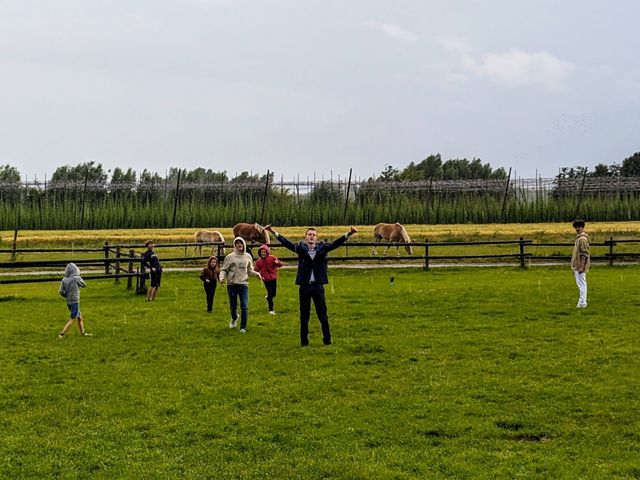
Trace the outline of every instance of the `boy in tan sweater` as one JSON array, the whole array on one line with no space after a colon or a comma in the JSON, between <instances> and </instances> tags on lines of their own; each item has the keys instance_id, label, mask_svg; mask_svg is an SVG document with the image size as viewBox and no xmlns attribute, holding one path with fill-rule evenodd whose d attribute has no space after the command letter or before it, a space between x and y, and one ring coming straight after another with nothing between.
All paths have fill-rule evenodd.
<instances>
[{"instance_id":1,"label":"boy in tan sweater","mask_svg":"<svg viewBox=\"0 0 640 480\"><path fill-rule=\"evenodd\" d=\"M590 264L590 240L585 230L585 222L581 220L574 220L573 225L577 235L572 255L571 265L579 292L579 299L577 304L577 308L587 308L587 286L586 273L588 272Z\"/></svg>"}]
</instances>

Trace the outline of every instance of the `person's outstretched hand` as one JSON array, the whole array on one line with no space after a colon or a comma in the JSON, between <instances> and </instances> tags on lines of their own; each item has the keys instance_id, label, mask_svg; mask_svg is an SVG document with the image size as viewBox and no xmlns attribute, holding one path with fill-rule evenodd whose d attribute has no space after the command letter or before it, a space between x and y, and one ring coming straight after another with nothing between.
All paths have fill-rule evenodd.
<instances>
[{"instance_id":1,"label":"person's outstretched hand","mask_svg":"<svg viewBox=\"0 0 640 480\"><path fill-rule=\"evenodd\" d=\"M350 225L350 233L353 234L354 234L358 232L358 229L352 225L351 227Z\"/></svg>"},{"instance_id":2,"label":"person's outstretched hand","mask_svg":"<svg viewBox=\"0 0 640 480\"><path fill-rule=\"evenodd\" d=\"M273 229L271 225L269 224L264 227L265 229L266 230L272 233L273 233Z\"/></svg>"}]
</instances>

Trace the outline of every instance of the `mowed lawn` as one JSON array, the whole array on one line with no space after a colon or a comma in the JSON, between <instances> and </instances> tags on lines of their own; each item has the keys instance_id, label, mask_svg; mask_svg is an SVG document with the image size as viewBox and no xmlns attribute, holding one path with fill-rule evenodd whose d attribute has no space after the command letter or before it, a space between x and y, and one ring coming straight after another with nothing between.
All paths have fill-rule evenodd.
<instances>
[{"instance_id":1,"label":"mowed lawn","mask_svg":"<svg viewBox=\"0 0 640 480\"><path fill-rule=\"evenodd\" d=\"M0 367L0 478L391 479L583 479L640 478L640 328L638 322L640 267L595 267L589 274L589 308L576 310L577 290L568 267L501 268L385 269L330 269L331 284L326 287L334 345L323 347L317 320L312 315L310 347L299 347L297 300L293 269L281 272L275 318L267 314L262 284L251 279L249 331L244 335L229 329L226 292L218 287L213 315L206 315L202 288L195 272L166 272L157 301L151 304L109 280L93 280L82 292L82 309L91 338L80 337L75 327L64 340L56 337L68 316L64 300L57 295L57 284L0 285L0 345L2 356Z\"/></svg>"}]
</instances>

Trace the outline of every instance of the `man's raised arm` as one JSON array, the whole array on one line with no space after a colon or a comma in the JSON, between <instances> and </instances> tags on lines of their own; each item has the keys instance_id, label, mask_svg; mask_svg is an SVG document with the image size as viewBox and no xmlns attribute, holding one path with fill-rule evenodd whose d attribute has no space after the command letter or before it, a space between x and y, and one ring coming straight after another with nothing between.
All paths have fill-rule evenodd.
<instances>
[{"instance_id":1,"label":"man's raised arm","mask_svg":"<svg viewBox=\"0 0 640 480\"><path fill-rule=\"evenodd\" d=\"M264 227L267 231L271 232L275 237L283 246L292 251L295 253L297 253L296 247L291 241L274 230L272 226L269 224Z\"/></svg>"},{"instance_id":2,"label":"man's raised arm","mask_svg":"<svg viewBox=\"0 0 640 480\"><path fill-rule=\"evenodd\" d=\"M325 250L328 252L337 248L344 244L352 235L358 232L357 228L353 226L350 226L350 230L343 235L339 237L327 246Z\"/></svg>"}]
</instances>

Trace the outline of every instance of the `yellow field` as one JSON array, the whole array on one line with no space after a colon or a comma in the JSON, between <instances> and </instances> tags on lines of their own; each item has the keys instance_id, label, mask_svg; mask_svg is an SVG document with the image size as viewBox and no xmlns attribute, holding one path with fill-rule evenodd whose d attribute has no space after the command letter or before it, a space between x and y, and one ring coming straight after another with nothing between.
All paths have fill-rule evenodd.
<instances>
[{"instance_id":1,"label":"yellow field","mask_svg":"<svg viewBox=\"0 0 640 480\"><path fill-rule=\"evenodd\" d=\"M551 241L572 241L574 234L571 223L561 223L515 224L405 225L410 236L415 242L430 241L465 241L485 239L516 239L521 236L527 239ZM141 229L95 230L35 231L26 230L18 232L18 245L23 247L27 245L31 247L46 244L69 244L99 246L106 241L112 244L125 243L141 243L148 239L152 239L157 243L192 242L194 233L198 228L177 228L175 229ZM612 236L617 239L640 237L640 221L632 222L600 222L588 223L586 230L593 241L602 241ZM348 230L348 226L317 226L320 238L334 238ZM293 239L303 238L306 227L276 227L278 231ZM357 225L360 232L353 240L363 242L372 240L373 225ZM14 231L0 231L0 244L6 248L13 240ZM220 228L219 230L229 242L232 235L232 228Z\"/></svg>"}]
</instances>

